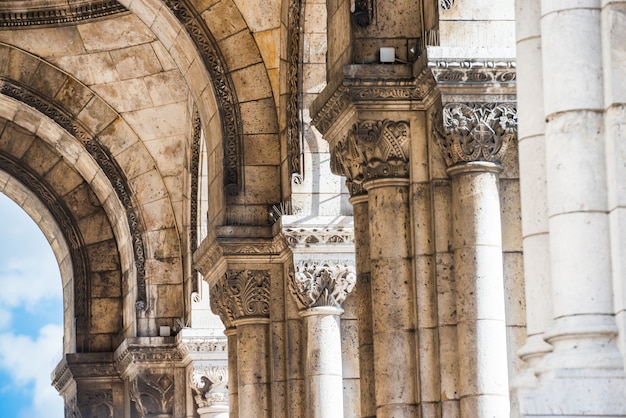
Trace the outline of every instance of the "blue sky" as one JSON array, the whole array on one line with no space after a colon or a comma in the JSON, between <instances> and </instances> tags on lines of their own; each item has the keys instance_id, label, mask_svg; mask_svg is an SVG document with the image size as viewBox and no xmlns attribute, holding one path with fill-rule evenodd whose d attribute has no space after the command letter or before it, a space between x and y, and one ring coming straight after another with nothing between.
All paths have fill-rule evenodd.
<instances>
[{"instance_id":1,"label":"blue sky","mask_svg":"<svg viewBox=\"0 0 626 418\"><path fill-rule=\"evenodd\" d=\"M21 208L0 192L0 418L31 418L36 417L63 418L63 401L50 383L50 373L62 356L62 302L61 281L56 260L47 241L37 226Z\"/></svg>"}]
</instances>

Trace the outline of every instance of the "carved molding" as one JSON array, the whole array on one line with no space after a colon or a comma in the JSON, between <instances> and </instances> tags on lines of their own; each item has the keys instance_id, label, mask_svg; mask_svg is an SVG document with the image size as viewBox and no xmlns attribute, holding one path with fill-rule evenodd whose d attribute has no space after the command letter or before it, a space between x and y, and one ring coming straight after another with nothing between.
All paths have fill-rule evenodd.
<instances>
[{"instance_id":1,"label":"carved molding","mask_svg":"<svg viewBox=\"0 0 626 418\"><path fill-rule=\"evenodd\" d=\"M112 0L110 1L95 1L72 6L66 3L65 5L59 4L53 5L57 7L40 8L23 11L13 11L9 10L0 12L0 27L22 27L40 25L54 25L66 23L71 23L108 16L129 11L117 1Z\"/></svg>"},{"instance_id":2,"label":"carved molding","mask_svg":"<svg viewBox=\"0 0 626 418\"><path fill-rule=\"evenodd\" d=\"M305 308L310 308L318 306L325 306L340 307L348 294L352 291L356 283L356 273L353 266L342 265L331 265L326 263L318 264L312 264L304 262L299 262L296 266L295 272L289 276L290 282L290 288L300 305Z\"/></svg>"},{"instance_id":3,"label":"carved molding","mask_svg":"<svg viewBox=\"0 0 626 418\"><path fill-rule=\"evenodd\" d=\"M443 113L433 112L431 116L432 130L434 137L442 149L447 165L452 166L456 164L468 162L483 161L501 164L503 158L510 143L517 138L517 110L515 104L507 103L448 103L443 108Z\"/></svg>"},{"instance_id":4,"label":"carved molding","mask_svg":"<svg viewBox=\"0 0 626 418\"><path fill-rule=\"evenodd\" d=\"M367 181L382 178L409 178L409 165L410 127L408 121L398 121L385 120L381 121L361 121L354 125L345 138L337 142L331 153L331 170L335 174L347 177L347 183L353 196L363 193L363 183Z\"/></svg>"},{"instance_id":5,"label":"carved molding","mask_svg":"<svg viewBox=\"0 0 626 418\"><path fill-rule=\"evenodd\" d=\"M199 17L192 3L188 0L164 0L166 4L186 29L201 55L211 78L221 117L224 154L224 178L226 191L232 195L238 194L242 186L243 154L242 141L243 133L241 116L235 89L231 78L228 72L228 67L216 41L203 19Z\"/></svg>"},{"instance_id":6,"label":"carved molding","mask_svg":"<svg viewBox=\"0 0 626 418\"><path fill-rule=\"evenodd\" d=\"M287 97L286 111L287 123L287 149L289 169L297 185L303 181L303 164L302 141L301 137L302 127L300 115L299 92L300 94L300 78L298 72L302 48L302 36L301 32L303 24L302 11L302 0L290 0L288 11L288 23L289 25L287 43L287 55L289 59L287 71L288 92Z\"/></svg>"},{"instance_id":7,"label":"carved molding","mask_svg":"<svg viewBox=\"0 0 626 418\"><path fill-rule=\"evenodd\" d=\"M270 274L268 270L230 270L211 288L211 307L214 313L218 314L226 326L228 326L238 319L255 317L264 318L269 318L270 280Z\"/></svg>"},{"instance_id":8,"label":"carved molding","mask_svg":"<svg viewBox=\"0 0 626 418\"><path fill-rule=\"evenodd\" d=\"M414 77L408 68L403 68L406 72L403 77L389 75L389 66L360 66L356 65L355 72L360 75L344 79L342 84L338 86L320 107L316 109L316 102L312 107L312 123L324 136L339 117L354 104L366 102L372 103L383 102L394 102L412 106L427 99L436 87L437 83L430 68L426 65ZM359 74L362 69L365 75Z\"/></svg>"},{"instance_id":9,"label":"carved molding","mask_svg":"<svg viewBox=\"0 0 626 418\"><path fill-rule=\"evenodd\" d=\"M166 373L142 373L130 381L130 397L136 409L142 417L151 416L161 416L160 414L171 416L173 411L174 397L174 388L175 384L173 375Z\"/></svg>"},{"instance_id":10,"label":"carved molding","mask_svg":"<svg viewBox=\"0 0 626 418\"><path fill-rule=\"evenodd\" d=\"M335 228L309 228L299 227L297 228L284 228L283 231L288 242L291 247L302 245L308 246L315 245L323 245L328 244L332 245L343 244L354 244L354 233L353 229Z\"/></svg>"},{"instance_id":11,"label":"carved molding","mask_svg":"<svg viewBox=\"0 0 626 418\"><path fill-rule=\"evenodd\" d=\"M228 405L228 399L229 395L228 386L228 370L227 366L205 366L203 367L194 367L190 379L190 385L194 394L194 398L198 407L201 408L216 405Z\"/></svg>"},{"instance_id":12,"label":"carved molding","mask_svg":"<svg viewBox=\"0 0 626 418\"><path fill-rule=\"evenodd\" d=\"M353 103L347 87L342 84L336 89L330 97L323 105L316 114L312 115L312 119L311 124L314 125L323 135L327 132L338 117L340 115Z\"/></svg>"},{"instance_id":13,"label":"carved molding","mask_svg":"<svg viewBox=\"0 0 626 418\"><path fill-rule=\"evenodd\" d=\"M184 350L185 354L211 352L228 352L227 337L205 337L203 338L184 338L181 340L182 350Z\"/></svg>"},{"instance_id":14,"label":"carved molding","mask_svg":"<svg viewBox=\"0 0 626 418\"><path fill-rule=\"evenodd\" d=\"M180 349L175 345L151 346L147 346L148 342L136 344L125 341L115 353L115 365L120 375L129 375L138 370L130 370L134 367L141 367L164 366L171 367L179 364L183 361L184 356Z\"/></svg>"},{"instance_id":15,"label":"carved molding","mask_svg":"<svg viewBox=\"0 0 626 418\"><path fill-rule=\"evenodd\" d=\"M252 238L248 239L240 239L234 240L224 239L220 239L220 244L224 255L232 256L243 255L281 255L288 247L287 241L283 235L279 234L270 240L268 239L256 239Z\"/></svg>"},{"instance_id":16,"label":"carved molding","mask_svg":"<svg viewBox=\"0 0 626 418\"><path fill-rule=\"evenodd\" d=\"M489 83L512 84L516 83L516 65L515 61L474 61L470 60L456 61L433 61L428 64L431 69L436 81L441 84L482 84Z\"/></svg>"},{"instance_id":17,"label":"carved molding","mask_svg":"<svg viewBox=\"0 0 626 418\"><path fill-rule=\"evenodd\" d=\"M192 138L190 171L191 175L191 187L190 210L189 243L191 255L198 249L198 205L199 193L198 188L200 168L199 169L201 150L200 151L202 127L199 114L196 107L193 114L193 133ZM199 292L198 271L192 267L191 280L191 293L196 294Z\"/></svg>"},{"instance_id":18,"label":"carved molding","mask_svg":"<svg viewBox=\"0 0 626 418\"><path fill-rule=\"evenodd\" d=\"M146 309L145 264L145 253L142 233L143 229L133 203L131 190L123 171L118 165L107 148L98 142L97 138L84 126L60 106L28 88L12 80L5 79L0 77L0 93L13 98L37 110L53 120L70 134L80 141L106 175L125 209L133 246L133 251L137 273L137 308L141 310Z\"/></svg>"}]
</instances>

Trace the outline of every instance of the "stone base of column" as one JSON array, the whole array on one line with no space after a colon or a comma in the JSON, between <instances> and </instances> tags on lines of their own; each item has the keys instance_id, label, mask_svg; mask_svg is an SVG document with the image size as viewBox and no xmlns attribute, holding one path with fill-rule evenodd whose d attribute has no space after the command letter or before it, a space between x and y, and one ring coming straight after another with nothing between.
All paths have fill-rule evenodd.
<instances>
[{"instance_id":1,"label":"stone base of column","mask_svg":"<svg viewBox=\"0 0 626 418\"><path fill-rule=\"evenodd\" d=\"M201 408L198 408L198 413L201 418L229 418L229 409L228 405L213 405L205 407Z\"/></svg>"},{"instance_id":2,"label":"stone base of column","mask_svg":"<svg viewBox=\"0 0 626 418\"><path fill-rule=\"evenodd\" d=\"M577 316L558 319L544 338L554 346L554 351L544 356L535 368L537 379L536 386L520 388L519 393L521 416L528 417L577 417L582 416L605 417L626 417L626 377L623 366L623 360L615 341L616 331L613 318L609 316Z\"/></svg>"}]
</instances>

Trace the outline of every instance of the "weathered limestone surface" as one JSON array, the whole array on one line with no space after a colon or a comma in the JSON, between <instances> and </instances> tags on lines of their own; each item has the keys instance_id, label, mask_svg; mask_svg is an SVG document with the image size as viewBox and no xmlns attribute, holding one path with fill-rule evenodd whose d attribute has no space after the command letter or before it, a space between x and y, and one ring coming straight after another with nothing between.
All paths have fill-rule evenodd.
<instances>
[{"instance_id":1,"label":"weathered limestone surface","mask_svg":"<svg viewBox=\"0 0 626 418\"><path fill-rule=\"evenodd\" d=\"M624 160L626 2L619 0L531 1L287 0L11 0L0 2L0 190L20 204L42 228L59 262L64 298L64 357L53 373L53 383L66 402L66 416L204 418L413 417L470 418L479 417L626 416L623 393L626 338L624 260L626 256ZM392 48L395 62L381 63L380 48Z\"/></svg>"}]
</instances>

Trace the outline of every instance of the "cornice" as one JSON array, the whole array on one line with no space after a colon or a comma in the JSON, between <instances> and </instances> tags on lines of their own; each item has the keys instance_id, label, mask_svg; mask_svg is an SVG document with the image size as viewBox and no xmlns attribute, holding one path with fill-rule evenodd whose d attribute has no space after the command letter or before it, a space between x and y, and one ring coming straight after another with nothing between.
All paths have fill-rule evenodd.
<instances>
[{"instance_id":1,"label":"cornice","mask_svg":"<svg viewBox=\"0 0 626 418\"><path fill-rule=\"evenodd\" d=\"M437 84L430 69L425 61L420 60L412 65L398 64L386 65L382 64L350 65L344 67L344 79L336 86L329 85L326 91L319 95L311 107L312 123L324 136L331 128L351 106L361 109L376 109L382 106L397 109L414 110L421 105L425 108L432 102Z\"/></svg>"},{"instance_id":2,"label":"cornice","mask_svg":"<svg viewBox=\"0 0 626 418\"><path fill-rule=\"evenodd\" d=\"M123 376L127 376L132 373L132 368L134 364L141 367L169 367L181 364L185 357L179 348L173 337L137 337L124 340L113 355L116 369Z\"/></svg>"}]
</instances>

